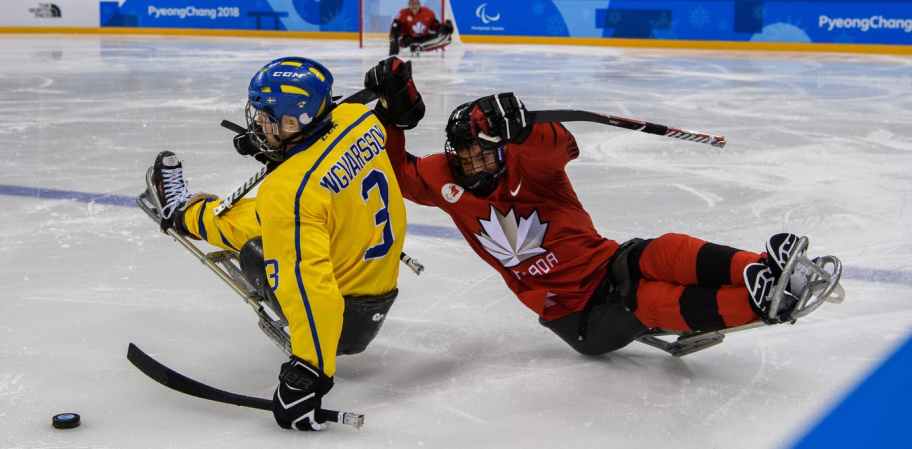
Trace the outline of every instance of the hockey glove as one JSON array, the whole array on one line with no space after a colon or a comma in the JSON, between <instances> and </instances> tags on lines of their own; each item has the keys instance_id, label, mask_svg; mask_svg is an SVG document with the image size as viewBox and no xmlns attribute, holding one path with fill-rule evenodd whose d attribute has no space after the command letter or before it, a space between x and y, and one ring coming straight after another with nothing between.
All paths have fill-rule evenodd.
<instances>
[{"instance_id":1,"label":"hockey glove","mask_svg":"<svg viewBox=\"0 0 912 449\"><path fill-rule=\"evenodd\" d=\"M234 147L239 154L243 156L253 156L260 152L258 147L251 138L251 132L238 134L234 137L233 142Z\"/></svg>"},{"instance_id":2,"label":"hockey glove","mask_svg":"<svg viewBox=\"0 0 912 449\"><path fill-rule=\"evenodd\" d=\"M381 61L366 73L364 84L365 88L375 93L380 97L374 112L383 123L407 130L416 127L425 114L425 104L413 81L410 62L404 62L396 57L390 57Z\"/></svg>"},{"instance_id":3,"label":"hockey glove","mask_svg":"<svg viewBox=\"0 0 912 449\"><path fill-rule=\"evenodd\" d=\"M270 164L275 164L276 162L265 155L253 141L252 133L248 132L235 135L233 141L233 145L237 152L243 156L252 156L258 161L263 164L271 167Z\"/></svg>"},{"instance_id":4,"label":"hockey glove","mask_svg":"<svg viewBox=\"0 0 912 449\"><path fill-rule=\"evenodd\" d=\"M533 126L527 119L527 110L512 92L483 97L477 100L470 111L470 117L473 124L473 128L478 130L479 141L483 144L498 145L505 141L511 143L522 143L528 136Z\"/></svg>"},{"instance_id":5,"label":"hockey glove","mask_svg":"<svg viewBox=\"0 0 912 449\"><path fill-rule=\"evenodd\" d=\"M444 23L440 24L439 31L440 34L448 35L452 34L454 30L454 26L450 20L446 20Z\"/></svg>"},{"instance_id":6,"label":"hockey glove","mask_svg":"<svg viewBox=\"0 0 912 449\"><path fill-rule=\"evenodd\" d=\"M333 379L327 376L317 369L293 355L290 360L282 365L279 377L279 383L273 396L273 416L280 427L305 431L325 429L325 425L316 420L316 410L320 409L322 398L333 386Z\"/></svg>"}]
</instances>

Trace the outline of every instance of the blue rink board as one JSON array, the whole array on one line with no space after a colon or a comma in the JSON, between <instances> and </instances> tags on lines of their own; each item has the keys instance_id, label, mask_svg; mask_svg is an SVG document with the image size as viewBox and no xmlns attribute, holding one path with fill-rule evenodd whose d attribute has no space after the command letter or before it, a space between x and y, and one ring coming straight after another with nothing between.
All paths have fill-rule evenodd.
<instances>
[{"instance_id":1,"label":"blue rink board","mask_svg":"<svg viewBox=\"0 0 912 449\"><path fill-rule=\"evenodd\" d=\"M912 45L912 3L908 0L808 0L802 1L754 0L534 0L519 2L512 0L449 0L459 29L462 35L610 38L808 43L850 43ZM100 0L100 27L133 27L354 32L358 31L358 0ZM406 4L404 0L380 0L369 5L393 11Z\"/></svg>"},{"instance_id":2,"label":"blue rink board","mask_svg":"<svg viewBox=\"0 0 912 449\"><path fill-rule=\"evenodd\" d=\"M794 445L793 449L874 448L912 448L909 433L905 427L909 419L908 405L912 399L912 336L909 336L896 352L889 357L852 391L826 416Z\"/></svg>"}]
</instances>

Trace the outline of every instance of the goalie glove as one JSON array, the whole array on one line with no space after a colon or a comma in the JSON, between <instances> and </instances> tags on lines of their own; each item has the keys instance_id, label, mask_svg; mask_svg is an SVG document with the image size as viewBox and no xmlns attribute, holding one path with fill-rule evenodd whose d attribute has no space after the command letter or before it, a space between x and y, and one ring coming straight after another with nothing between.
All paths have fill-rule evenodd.
<instances>
[{"instance_id":1,"label":"goalie glove","mask_svg":"<svg viewBox=\"0 0 912 449\"><path fill-rule=\"evenodd\" d=\"M483 97L477 100L470 111L470 116L474 126L478 131L479 142L494 145L498 145L505 141L511 143L522 143L531 132L532 124L527 118L528 111L512 92Z\"/></svg>"},{"instance_id":2,"label":"goalie glove","mask_svg":"<svg viewBox=\"0 0 912 449\"><path fill-rule=\"evenodd\" d=\"M385 124L408 130L416 127L425 114L425 107L423 100L412 79L411 62L404 62L396 57L390 57L381 61L366 73L364 83L365 88L379 95L379 100L374 110L379 119Z\"/></svg>"},{"instance_id":3,"label":"goalie glove","mask_svg":"<svg viewBox=\"0 0 912 449\"><path fill-rule=\"evenodd\" d=\"M441 34L450 35L454 32L454 27L451 21L452 20L445 20L445 22L441 23L439 27L439 31L437 31Z\"/></svg>"},{"instance_id":4,"label":"goalie glove","mask_svg":"<svg viewBox=\"0 0 912 449\"><path fill-rule=\"evenodd\" d=\"M333 386L333 379L299 358L292 356L290 360L282 365L279 377L279 383L273 395L273 415L278 425L283 428L307 431L323 430L326 426L316 419L316 411L321 408L322 398Z\"/></svg>"}]
</instances>

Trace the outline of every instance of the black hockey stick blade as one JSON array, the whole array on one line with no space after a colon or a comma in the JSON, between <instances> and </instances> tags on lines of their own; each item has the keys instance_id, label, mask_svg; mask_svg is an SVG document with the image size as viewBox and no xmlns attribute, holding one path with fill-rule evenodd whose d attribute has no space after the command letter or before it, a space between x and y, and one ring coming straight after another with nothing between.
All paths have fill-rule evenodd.
<instances>
[{"instance_id":1,"label":"black hockey stick blade","mask_svg":"<svg viewBox=\"0 0 912 449\"><path fill-rule=\"evenodd\" d=\"M131 342L128 347L127 359L142 372L157 382L169 388L191 396L218 402L262 410L272 411L272 400L242 395L218 389L194 380L174 371L151 357ZM331 422L344 424L359 428L363 425L365 415L346 412L341 412L325 409L318 409L316 415L317 420L321 422Z\"/></svg>"},{"instance_id":2,"label":"black hockey stick blade","mask_svg":"<svg viewBox=\"0 0 912 449\"><path fill-rule=\"evenodd\" d=\"M247 132L247 129L236 123L226 120L222 120L220 124L223 127L237 134L243 134Z\"/></svg>"}]
</instances>

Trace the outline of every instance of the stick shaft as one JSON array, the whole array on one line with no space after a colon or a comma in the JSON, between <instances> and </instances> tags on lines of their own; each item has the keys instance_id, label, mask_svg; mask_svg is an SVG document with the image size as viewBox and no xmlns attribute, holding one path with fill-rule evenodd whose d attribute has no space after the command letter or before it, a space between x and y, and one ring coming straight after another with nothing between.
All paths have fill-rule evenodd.
<instances>
[{"instance_id":1,"label":"stick shaft","mask_svg":"<svg viewBox=\"0 0 912 449\"><path fill-rule=\"evenodd\" d=\"M227 210L231 208L236 202L248 193L265 178L270 171L267 166L263 166L242 184L233 191L224 197L219 205L213 211L216 216L219 216Z\"/></svg>"},{"instance_id":2,"label":"stick shaft","mask_svg":"<svg viewBox=\"0 0 912 449\"><path fill-rule=\"evenodd\" d=\"M616 116L606 115L588 111L574 110L544 110L530 112L530 121L535 123L548 122L571 122L576 121L600 123L631 130L683 140L706 144L720 148L724 147L727 142L724 136L718 136L705 133L690 131L659 124Z\"/></svg>"}]
</instances>

